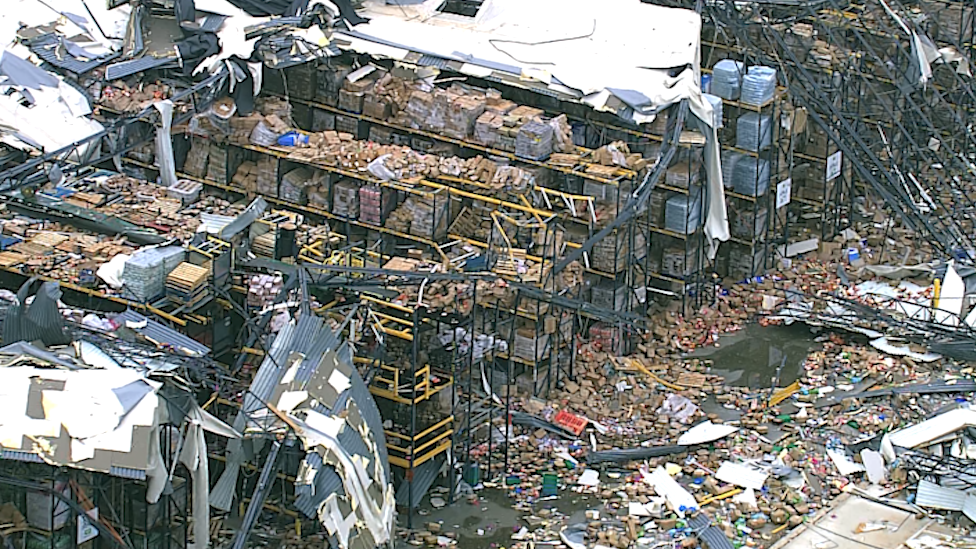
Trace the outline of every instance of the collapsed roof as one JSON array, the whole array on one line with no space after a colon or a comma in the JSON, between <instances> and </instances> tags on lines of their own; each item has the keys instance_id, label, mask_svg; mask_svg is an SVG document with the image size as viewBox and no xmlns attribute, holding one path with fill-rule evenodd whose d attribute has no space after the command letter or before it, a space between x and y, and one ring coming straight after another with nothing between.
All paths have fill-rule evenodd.
<instances>
[{"instance_id":1,"label":"collapsed roof","mask_svg":"<svg viewBox=\"0 0 976 549\"><path fill-rule=\"evenodd\" d=\"M243 407L234 424L235 428L260 442L271 433L292 430L307 451L296 479L296 508L310 518L317 518L327 529L332 547L369 549L391 541L395 520L395 502L381 417L374 401L353 363L351 346L339 339L339 330L305 309L298 318L285 325L275 338L244 399ZM241 441L231 441L227 449L227 467L215 486L210 503L218 509L229 510L233 502L240 467L245 458Z\"/></svg>"},{"instance_id":2,"label":"collapsed roof","mask_svg":"<svg viewBox=\"0 0 976 549\"><path fill-rule=\"evenodd\" d=\"M0 419L0 457L7 459L69 467L147 482L147 502L156 503L171 482L160 443L161 429L170 426L183 427L179 455L174 455L192 475L194 534L198 548L209 544L209 475L205 431L234 440L241 434L199 407L188 387L169 374L162 381L149 377L158 372L169 372L181 366L179 361L166 368L166 355L158 352L136 352L135 344L119 362L96 344L97 338L70 338L59 312L57 283L44 283L28 307L27 294L33 280L24 285L14 304L4 311L4 339L8 344L0 349L0 395L6 410ZM44 348L24 341L28 336L31 340L67 344Z\"/></svg>"}]
</instances>

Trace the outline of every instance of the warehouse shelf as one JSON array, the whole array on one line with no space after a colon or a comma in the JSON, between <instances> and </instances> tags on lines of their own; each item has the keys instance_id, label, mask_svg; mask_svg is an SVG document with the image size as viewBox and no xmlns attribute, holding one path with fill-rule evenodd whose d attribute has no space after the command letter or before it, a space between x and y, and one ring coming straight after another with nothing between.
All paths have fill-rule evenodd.
<instances>
[{"instance_id":1,"label":"warehouse shelf","mask_svg":"<svg viewBox=\"0 0 976 549\"><path fill-rule=\"evenodd\" d=\"M434 140L472 150L544 168L570 175L577 176L604 184L617 185L620 180L633 178L637 174L630 170L618 169L618 175L613 179L604 178L595 175L542 161L520 157L510 152L485 146L474 142L449 137L432 132L410 128L375 118L359 113L355 113L322 103L292 98L287 99L309 106L344 116L349 116L373 124L381 125L391 129ZM582 148L579 152L584 155L593 152ZM590 165L585 163L580 165L585 168Z\"/></svg>"}]
</instances>

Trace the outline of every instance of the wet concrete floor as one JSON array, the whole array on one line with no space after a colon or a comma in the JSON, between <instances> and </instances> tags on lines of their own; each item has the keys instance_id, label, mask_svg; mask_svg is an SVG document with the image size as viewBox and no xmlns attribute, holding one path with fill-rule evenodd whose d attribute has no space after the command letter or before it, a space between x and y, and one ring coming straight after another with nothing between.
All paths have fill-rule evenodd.
<instances>
[{"instance_id":1,"label":"wet concrete floor","mask_svg":"<svg viewBox=\"0 0 976 549\"><path fill-rule=\"evenodd\" d=\"M710 360L712 364L711 372L723 376L729 386L747 387L755 389L773 387L779 370L778 387L785 387L798 379L807 355L819 347L808 327L801 325L764 327L750 323L742 331L722 337L719 346L699 349L688 356Z\"/></svg>"},{"instance_id":2,"label":"wet concrete floor","mask_svg":"<svg viewBox=\"0 0 976 549\"><path fill-rule=\"evenodd\" d=\"M688 356L710 360L712 372L725 377L728 385L758 389L772 387L778 374L779 380L776 386L783 387L798 379L808 353L819 348L814 335L804 325L763 327L751 324L739 332L723 337L718 347L700 349ZM437 510L431 504L431 494L424 498L420 508L414 511L411 525L416 529L424 528L427 523L439 523L442 532L455 532L458 540L458 549L488 549L512 546L512 534L527 524L521 518L525 515L511 507L514 503L502 489L485 489L478 491L478 502L471 504L464 497ZM569 517L567 524L583 521L586 509L602 507L598 500L563 489L556 499L538 502L532 507L536 513L543 508L553 509L554 515L563 515ZM706 401L703 405L705 412L717 411L728 419L736 419L737 412ZM407 518L402 509L398 520L401 528L407 528ZM401 540L396 549L411 547ZM446 495L436 496L446 500Z\"/></svg>"}]
</instances>

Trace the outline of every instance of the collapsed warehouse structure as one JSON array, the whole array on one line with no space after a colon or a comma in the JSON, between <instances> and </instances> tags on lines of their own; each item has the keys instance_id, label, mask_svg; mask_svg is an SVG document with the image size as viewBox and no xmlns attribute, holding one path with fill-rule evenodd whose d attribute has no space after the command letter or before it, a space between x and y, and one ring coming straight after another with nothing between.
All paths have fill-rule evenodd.
<instances>
[{"instance_id":1,"label":"collapsed warehouse structure","mask_svg":"<svg viewBox=\"0 0 976 549\"><path fill-rule=\"evenodd\" d=\"M879 2L866 8L835 1L695 4L672 8L621 0L571 24L544 14L588 9L580 3L487 1L257 3L241 0L94 2L18 0L22 13L1 18L11 43L0 59L3 150L0 277L12 289L33 275L61 281L68 305L110 314L89 321L108 333L122 327L185 360L208 356L228 366L206 394L233 436L212 453L216 483L192 483L192 502L205 498L217 514L242 515L236 535L212 534L242 548L264 512L283 520L310 520L335 547L371 547L392 541L396 504L411 512L440 477L453 487L503 475L510 467L508 438L496 425L530 420L512 413L516 390L542 398L574 377L576 350L583 339L619 356L633 350L640 334L668 333L661 311L684 315L714 303L722 282L750 281L808 251L830 259L913 265L936 257L970 263L974 249L972 83L965 45L972 42L972 11L952 2ZM883 318L901 336L950 347L969 344L974 337L968 321L946 331L935 310L922 323ZM858 305L833 295L835 309L818 307L817 322L844 326ZM210 533L209 521L175 547ZM285 481L296 488L286 497L272 487ZM810 321L808 308L780 313Z\"/></svg>"}]
</instances>

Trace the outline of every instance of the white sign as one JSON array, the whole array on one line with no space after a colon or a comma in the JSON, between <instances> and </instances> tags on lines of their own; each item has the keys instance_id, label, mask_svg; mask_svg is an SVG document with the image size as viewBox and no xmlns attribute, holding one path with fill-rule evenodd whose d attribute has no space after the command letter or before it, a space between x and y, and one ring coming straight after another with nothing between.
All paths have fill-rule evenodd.
<instances>
[{"instance_id":1,"label":"white sign","mask_svg":"<svg viewBox=\"0 0 976 549\"><path fill-rule=\"evenodd\" d=\"M831 181L836 178L841 174L842 158L842 151L838 151L827 157L826 170L826 181Z\"/></svg>"},{"instance_id":2,"label":"white sign","mask_svg":"<svg viewBox=\"0 0 976 549\"><path fill-rule=\"evenodd\" d=\"M791 179L788 178L777 184L776 193L776 209L779 209L789 204L791 200Z\"/></svg>"},{"instance_id":3,"label":"white sign","mask_svg":"<svg viewBox=\"0 0 976 549\"><path fill-rule=\"evenodd\" d=\"M77 543L83 543L97 537L99 533L94 524L98 519L98 509L97 507L87 511L87 517L83 515L79 515L77 521Z\"/></svg>"}]
</instances>

